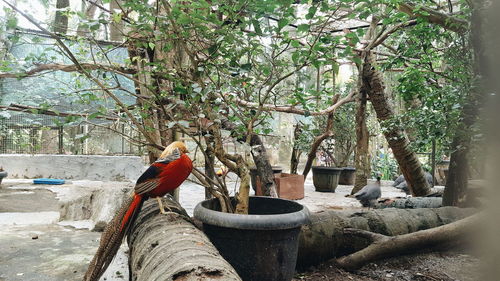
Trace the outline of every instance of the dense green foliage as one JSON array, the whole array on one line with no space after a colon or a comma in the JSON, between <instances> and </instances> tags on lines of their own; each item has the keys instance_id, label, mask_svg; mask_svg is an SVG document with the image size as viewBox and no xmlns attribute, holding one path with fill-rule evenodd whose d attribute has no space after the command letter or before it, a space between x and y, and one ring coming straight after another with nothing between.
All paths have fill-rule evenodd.
<instances>
[{"instance_id":1,"label":"dense green foliage","mask_svg":"<svg viewBox=\"0 0 500 281\"><path fill-rule=\"evenodd\" d=\"M103 12L89 20L83 12L67 10L67 16L78 19L79 24L89 30L88 36L80 37L69 34L65 43L79 62L106 66L73 75L72 90L65 93L77 97L80 103L87 105L88 119L112 115L130 121L134 126L143 127L142 133L146 143L156 142L150 135L159 124L144 122L155 114L168 128L176 127L184 130L191 126L199 126L197 119L207 118L211 122L229 121L236 125L231 131L231 136L241 140L250 132L272 134L272 112L284 105L299 110L305 121L304 134L300 139L302 149L307 150L307 144L324 129L326 115L314 117L310 114L331 107L334 94L341 92L341 98L349 94L335 86L333 78L339 74L339 64L351 62L359 64L358 50L368 43L363 39L367 30L366 24L374 17L380 18L376 32L380 36L393 29L376 49L380 62L379 68L385 72L398 71L392 84L396 100L403 102L397 118L381 124L381 131L388 126L401 126L408 129L416 151L429 151L431 142L435 140L441 154L448 150L465 96L470 91L471 57L467 34L460 34L426 21L425 17L414 18L398 9L401 0L362 1L358 0L336 1L267 1L160 1L152 4L141 0L131 0L122 2L122 10L110 14ZM76 63L66 59L70 55L59 43L34 56L28 53L24 58L12 57L1 64L1 73L21 73L42 64L57 63ZM336 157L349 152L354 139L354 106L342 106L335 115L332 143ZM117 46L96 44L111 22L124 25L126 46L130 56L117 62L112 55ZM453 13L456 18L468 19L469 9L463 0L451 7L439 6L434 1L414 1L415 8L413 12L425 16L427 8ZM6 35L13 45L19 44L18 35ZM15 18L10 17L7 23L11 31L16 22ZM47 109L55 104L43 103ZM135 91L127 85L135 84ZM348 33L344 27L352 27Z\"/></svg>"}]
</instances>

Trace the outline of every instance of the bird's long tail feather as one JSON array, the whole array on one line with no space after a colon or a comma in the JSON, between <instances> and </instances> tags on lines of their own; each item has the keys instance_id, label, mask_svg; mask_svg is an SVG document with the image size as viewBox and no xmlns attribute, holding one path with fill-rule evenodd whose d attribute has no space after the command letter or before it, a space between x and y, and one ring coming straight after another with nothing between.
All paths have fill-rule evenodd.
<instances>
[{"instance_id":1,"label":"bird's long tail feather","mask_svg":"<svg viewBox=\"0 0 500 281\"><path fill-rule=\"evenodd\" d=\"M143 200L143 195L134 194L134 196L127 199L123 204L113 219L108 224L101 237L100 244L94 257L90 263L83 280L86 281L97 281L104 273L116 254L120 246L125 235L126 235L138 212L142 206Z\"/></svg>"}]
</instances>

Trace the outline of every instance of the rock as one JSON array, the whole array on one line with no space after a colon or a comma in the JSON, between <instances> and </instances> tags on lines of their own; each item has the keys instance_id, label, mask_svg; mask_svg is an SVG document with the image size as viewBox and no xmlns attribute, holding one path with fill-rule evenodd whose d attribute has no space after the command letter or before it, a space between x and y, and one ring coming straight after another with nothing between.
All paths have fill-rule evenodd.
<instances>
[{"instance_id":1,"label":"rock","mask_svg":"<svg viewBox=\"0 0 500 281\"><path fill-rule=\"evenodd\" d=\"M107 223L102 221L97 222L94 226L94 228L90 231L97 232L103 232L105 228L107 225Z\"/></svg>"}]
</instances>

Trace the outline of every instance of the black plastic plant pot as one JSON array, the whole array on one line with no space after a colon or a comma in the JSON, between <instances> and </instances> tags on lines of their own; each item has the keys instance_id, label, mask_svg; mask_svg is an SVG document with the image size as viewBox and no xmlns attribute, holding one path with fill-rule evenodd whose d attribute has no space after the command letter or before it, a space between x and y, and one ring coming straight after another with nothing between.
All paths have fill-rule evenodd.
<instances>
[{"instance_id":1,"label":"black plastic plant pot","mask_svg":"<svg viewBox=\"0 0 500 281\"><path fill-rule=\"evenodd\" d=\"M335 192L338 184L340 174L343 169L341 168L330 167L318 166L312 166L313 179L313 183L316 191L323 192Z\"/></svg>"},{"instance_id":2,"label":"black plastic plant pot","mask_svg":"<svg viewBox=\"0 0 500 281\"><path fill-rule=\"evenodd\" d=\"M194 208L194 217L203 222L203 230L221 254L235 269L244 281L287 281L292 280L295 270L298 248L298 238L301 226L308 222L309 214L308 209L300 204L289 200L267 197L249 197L249 215L234 214L221 212L219 203L217 199L212 199L201 202Z\"/></svg>"},{"instance_id":3,"label":"black plastic plant pot","mask_svg":"<svg viewBox=\"0 0 500 281\"><path fill-rule=\"evenodd\" d=\"M338 184L345 185L354 185L355 179L355 173L356 169L352 167L344 167L340 174Z\"/></svg>"},{"instance_id":4,"label":"black plastic plant pot","mask_svg":"<svg viewBox=\"0 0 500 281\"><path fill-rule=\"evenodd\" d=\"M8 173L4 171L0 171L0 185L2 182L3 178L7 177Z\"/></svg>"}]
</instances>

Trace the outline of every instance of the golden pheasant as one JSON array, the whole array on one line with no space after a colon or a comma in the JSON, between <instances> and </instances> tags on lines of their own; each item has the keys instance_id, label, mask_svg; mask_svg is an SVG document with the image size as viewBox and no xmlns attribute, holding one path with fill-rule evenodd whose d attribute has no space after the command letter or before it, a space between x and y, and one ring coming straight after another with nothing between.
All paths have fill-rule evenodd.
<instances>
[{"instance_id":1,"label":"golden pheasant","mask_svg":"<svg viewBox=\"0 0 500 281\"><path fill-rule=\"evenodd\" d=\"M95 281L100 278L107 268L116 254L122 242L123 238L127 235L145 200L151 197L157 198L161 213L166 213L161 202L161 197L179 187L184 180L189 176L193 168L191 159L187 155L187 149L184 143L177 141L167 146L158 160L151 165L138 179L135 186L133 196L125 201L115 216L107 226L101 238L99 247L84 277L84 281Z\"/></svg>"}]
</instances>

